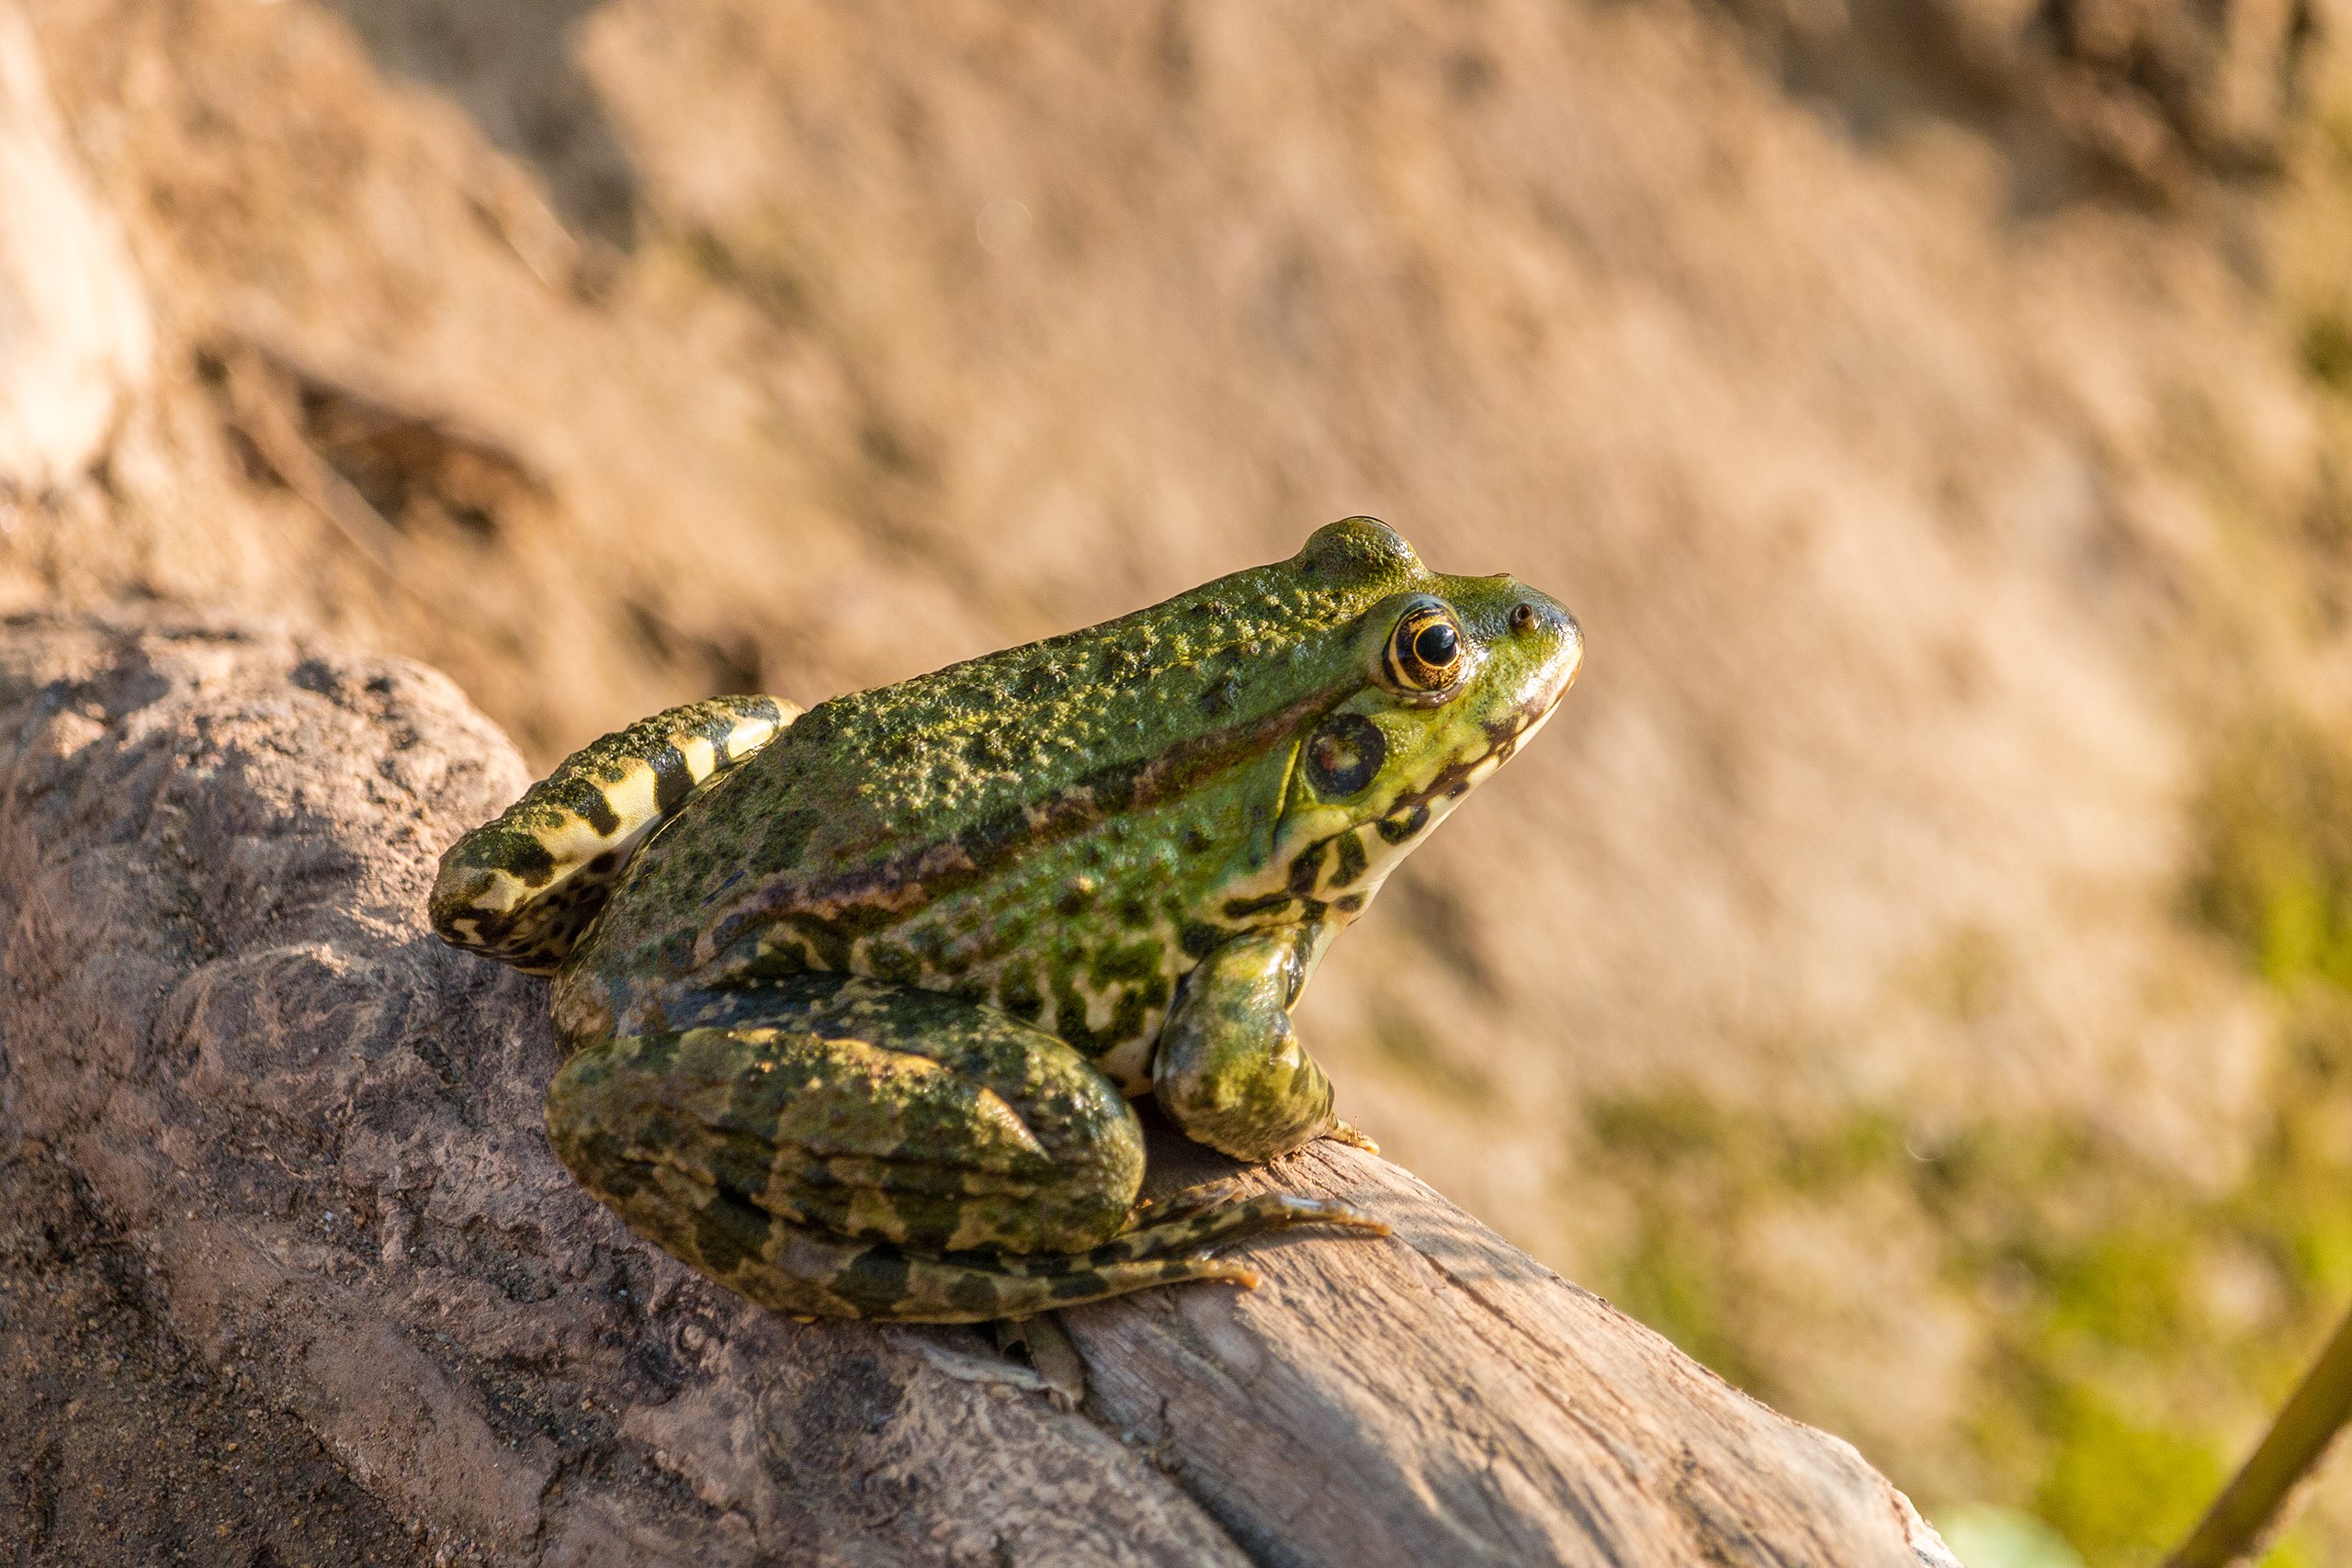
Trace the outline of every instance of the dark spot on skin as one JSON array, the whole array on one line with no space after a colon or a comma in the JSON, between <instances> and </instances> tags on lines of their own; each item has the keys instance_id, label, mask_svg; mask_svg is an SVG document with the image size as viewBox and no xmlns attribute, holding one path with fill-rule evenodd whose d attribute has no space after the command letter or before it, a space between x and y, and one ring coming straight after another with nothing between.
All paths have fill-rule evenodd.
<instances>
[{"instance_id":1,"label":"dark spot on skin","mask_svg":"<svg viewBox=\"0 0 2352 1568\"><path fill-rule=\"evenodd\" d=\"M609 1133L580 1127L581 1113L573 1109L569 1115L550 1119L550 1138L560 1158L574 1172L590 1171L595 1174L594 1190L610 1201L625 1200L634 1195L644 1184L639 1178L644 1168L631 1160L623 1142Z\"/></svg>"},{"instance_id":2,"label":"dark spot on skin","mask_svg":"<svg viewBox=\"0 0 2352 1568\"><path fill-rule=\"evenodd\" d=\"M675 811L694 791L695 782L683 754L675 745L665 745L649 760L656 777L655 801L657 810L665 817Z\"/></svg>"},{"instance_id":3,"label":"dark spot on skin","mask_svg":"<svg viewBox=\"0 0 2352 1568\"><path fill-rule=\"evenodd\" d=\"M801 808L784 812L769 821L764 831L760 861L763 865L786 871L797 866L808 840L822 821L815 810ZM741 874L740 869L728 879L730 886Z\"/></svg>"},{"instance_id":4,"label":"dark spot on skin","mask_svg":"<svg viewBox=\"0 0 2352 1568\"><path fill-rule=\"evenodd\" d=\"M976 767L999 768L1009 766L1016 760L1013 750L1000 729L990 728L975 731L965 746L965 759Z\"/></svg>"},{"instance_id":5,"label":"dark spot on skin","mask_svg":"<svg viewBox=\"0 0 2352 1568\"><path fill-rule=\"evenodd\" d=\"M865 972L874 978L889 983L912 986L920 982L921 964L914 955L896 944L869 942L866 948Z\"/></svg>"},{"instance_id":6,"label":"dark spot on skin","mask_svg":"<svg viewBox=\"0 0 2352 1568\"><path fill-rule=\"evenodd\" d=\"M579 794L580 815L599 835L609 836L619 830L620 818L602 791L592 784Z\"/></svg>"},{"instance_id":7,"label":"dark spot on skin","mask_svg":"<svg viewBox=\"0 0 2352 1568\"><path fill-rule=\"evenodd\" d=\"M503 868L529 886L541 886L550 881L556 869L550 852L535 840L524 837L502 856Z\"/></svg>"},{"instance_id":8,"label":"dark spot on skin","mask_svg":"<svg viewBox=\"0 0 2352 1568\"><path fill-rule=\"evenodd\" d=\"M639 1037L630 1056L629 1071L648 1078L659 1078L666 1075L674 1061L679 1044L679 1036L673 1032L665 1032Z\"/></svg>"},{"instance_id":9,"label":"dark spot on skin","mask_svg":"<svg viewBox=\"0 0 2352 1568\"><path fill-rule=\"evenodd\" d=\"M1285 908L1293 902L1292 897L1284 893L1274 893L1254 898L1227 900L1222 910L1227 919L1238 920Z\"/></svg>"},{"instance_id":10,"label":"dark spot on skin","mask_svg":"<svg viewBox=\"0 0 2352 1568\"><path fill-rule=\"evenodd\" d=\"M1316 789L1329 798L1344 798L1357 794L1369 785L1385 759L1386 742L1379 728L1361 714L1340 714L1327 719L1309 739L1306 750L1307 773Z\"/></svg>"},{"instance_id":11,"label":"dark spot on skin","mask_svg":"<svg viewBox=\"0 0 2352 1568\"><path fill-rule=\"evenodd\" d=\"M1365 897L1360 894L1349 894L1335 900L1332 907L1341 912L1352 915L1361 911L1365 904Z\"/></svg>"},{"instance_id":12,"label":"dark spot on skin","mask_svg":"<svg viewBox=\"0 0 2352 1568\"><path fill-rule=\"evenodd\" d=\"M1105 980L1141 985L1160 977L1160 953L1156 944L1134 943L1098 955L1091 967L1098 984Z\"/></svg>"},{"instance_id":13,"label":"dark spot on skin","mask_svg":"<svg viewBox=\"0 0 2352 1568\"><path fill-rule=\"evenodd\" d=\"M1202 959L1224 942L1227 933L1215 926L1201 921L1189 921L1184 923L1180 931L1180 943L1186 955L1195 960Z\"/></svg>"},{"instance_id":14,"label":"dark spot on skin","mask_svg":"<svg viewBox=\"0 0 2352 1568\"><path fill-rule=\"evenodd\" d=\"M730 1273L749 1258L758 1258L768 1217L724 1193L713 1193L708 1201L693 1213L693 1244L706 1269L720 1277Z\"/></svg>"},{"instance_id":15,"label":"dark spot on skin","mask_svg":"<svg viewBox=\"0 0 2352 1568\"><path fill-rule=\"evenodd\" d=\"M617 867L619 857L616 852L607 851L594 857L588 864L587 869L591 874L598 875L607 874Z\"/></svg>"},{"instance_id":16,"label":"dark spot on skin","mask_svg":"<svg viewBox=\"0 0 2352 1568\"><path fill-rule=\"evenodd\" d=\"M1064 670L1057 661L1047 659L1035 663L1018 676L1013 683L1016 693L1024 699L1035 700L1049 694L1066 683L1067 679Z\"/></svg>"},{"instance_id":17,"label":"dark spot on skin","mask_svg":"<svg viewBox=\"0 0 2352 1568\"><path fill-rule=\"evenodd\" d=\"M1331 885L1336 887L1350 886L1363 874L1368 866L1368 856L1358 833L1350 832L1340 835L1337 840L1338 866Z\"/></svg>"},{"instance_id":18,"label":"dark spot on skin","mask_svg":"<svg viewBox=\"0 0 2352 1568\"><path fill-rule=\"evenodd\" d=\"M1200 854L1207 852L1215 847L1215 841L1207 832L1197 825L1189 825L1182 829L1180 841L1182 849L1188 854Z\"/></svg>"},{"instance_id":19,"label":"dark spot on skin","mask_svg":"<svg viewBox=\"0 0 2352 1568\"><path fill-rule=\"evenodd\" d=\"M1043 998L1039 991L1033 967L1026 964L1015 964L1009 966L999 980L996 1004L1001 1010L1024 1022L1035 1023L1043 1012Z\"/></svg>"},{"instance_id":20,"label":"dark spot on skin","mask_svg":"<svg viewBox=\"0 0 2352 1568\"><path fill-rule=\"evenodd\" d=\"M1099 891L1091 882L1072 881L1057 898L1055 906L1057 912L1066 918L1075 918L1091 907Z\"/></svg>"},{"instance_id":21,"label":"dark spot on skin","mask_svg":"<svg viewBox=\"0 0 2352 1568\"><path fill-rule=\"evenodd\" d=\"M1101 1274L1090 1271L1072 1275L1056 1283L1050 1292L1053 1299L1059 1301L1069 1301L1101 1293L1108 1290L1108 1282Z\"/></svg>"},{"instance_id":22,"label":"dark spot on skin","mask_svg":"<svg viewBox=\"0 0 2352 1568\"><path fill-rule=\"evenodd\" d=\"M961 1311L982 1312L994 1306L997 1299L996 1282L989 1275L975 1271L960 1275L951 1282L945 1292L948 1304Z\"/></svg>"},{"instance_id":23,"label":"dark spot on skin","mask_svg":"<svg viewBox=\"0 0 2352 1568\"><path fill-rule=\"evenodd\" d=\"M1427 826L1430 814L1426 804L1417 804L1402 817L1391 816L1381 818L1377 824L1377 829L1384 840L1392 845L1401 845L1417 835Z\"/></svg>"},{"instance_id":24,"label":"dark spot on skin","mask_svg":"<svg viewBox=\"0 0 2352 1568\"><path fill-rule=\"evenodd\" d=\"M1317 888L1326 842L1317 842L1308 846L1295 858L1290 867L1288 885L1292 894L1303 898L1311 895Z\"/></svg>"},{"instance_id":25,"label":"dark spot on skin","mask_svg":"<svg viewBox=\"0 0 2352 1568\"><path fill-rule=\"evenodd\" d=\"M869 1313L887 1309L905 1299L910 1270L909 1258L892 1248L876 1247L858 1255L831 1281L831 1288Z\"/></svg>"},{"instance_id":26,"label":"dark spot on skin","mask_svg":"<svg viewBox=\"0 0 2352 1568\"><path fill-rule=\"evenodd\" d=\"M795 916L788 919L789 927L819 967L838 972L849 969L850 938L830 923L813 917Z\"/></svg>"}]
</instances>

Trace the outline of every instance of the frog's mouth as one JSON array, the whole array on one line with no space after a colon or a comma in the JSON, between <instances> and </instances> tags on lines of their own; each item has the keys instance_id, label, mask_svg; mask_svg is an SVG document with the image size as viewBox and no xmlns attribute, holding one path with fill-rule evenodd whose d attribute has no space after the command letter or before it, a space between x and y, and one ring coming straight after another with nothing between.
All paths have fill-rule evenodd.
<instances>
[{"instance_id":1,"label":"frog's mouth","mask_svg":"<svg viewBox=\"0 0 2352 1568\"><path fill-rule=\"evenodd\" d=\"M1451 760L1426 784L1406 792L1374 820L1351 831L1374 830L1391 845L1402 850L1514 755L1519 749L1549 721L1568 684L1565 682L1555 691L1483 726L1485 744L1475 752Z\"/></svg>"}]
</instances>

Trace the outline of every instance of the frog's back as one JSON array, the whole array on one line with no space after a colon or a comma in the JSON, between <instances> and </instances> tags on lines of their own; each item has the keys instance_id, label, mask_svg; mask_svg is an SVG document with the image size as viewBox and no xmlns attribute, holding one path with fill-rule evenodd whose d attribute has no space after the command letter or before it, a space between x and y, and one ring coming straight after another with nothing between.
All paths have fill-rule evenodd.
<instances>
[{"instance_id":1,"label":"frog's back","mask_svg":"<svg viewBox=\"0 0 2352 1568\"><path fill-rule=\"evenodd\" d=\"M1410 585L1421 568L1386 529L1367 524L1288 561L1236 573L1126 617L820 704L695 802L693 809L652 841L625 879L574 966L632 987L751 963L770 932L785 923L804 936L797 961L856 971L855 937L936 902L1017 874L1021 864L1204 791L1282 745L1349 675L1359 654L1342 630L1381 598Z\"/></svg>"}]
</instances>

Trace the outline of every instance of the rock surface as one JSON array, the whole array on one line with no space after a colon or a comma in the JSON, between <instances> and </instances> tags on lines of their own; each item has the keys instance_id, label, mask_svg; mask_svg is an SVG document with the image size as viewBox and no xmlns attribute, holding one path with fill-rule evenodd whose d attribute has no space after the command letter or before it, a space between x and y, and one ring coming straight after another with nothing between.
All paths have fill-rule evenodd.
<instances>
[{"instance_id":1,"label":"rock surface","mask_svg":"<svg viewBox=\"0 0 2352 1568\"><path fill-rule=\"evenodd\" d=\"M443 948L419 913L438 849L526 782L514 749L444 678L411 662L346 657L264 634L17 621L0 637L0 1212L62 1220L10 1230L0 1325L0 1562L328 1562L1286 1564L1813 1562L1928 1568L1951 1561L1898 1494L1847 1445L1767 1411L1375 1157L1324 1145L1253 1181L1347 1195L1395 1221L1392 1242L1295 1241L1261 1248L1262 1290L1165 1292L1065 1315L1092 1382L1081 1409L973 1332L797 1323L750 1307L639 1243L567 1179L542 1136L537 1101L555 1064L542 984ZM121 1447L100 1462L87 1427L103 1418Z\"/></svg>"}]
</instances>

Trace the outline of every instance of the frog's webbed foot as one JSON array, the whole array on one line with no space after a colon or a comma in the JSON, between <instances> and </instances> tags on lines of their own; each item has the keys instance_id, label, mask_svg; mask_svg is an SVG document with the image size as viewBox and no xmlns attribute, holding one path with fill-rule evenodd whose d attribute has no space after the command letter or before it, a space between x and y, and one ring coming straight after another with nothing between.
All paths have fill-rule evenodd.
<instances>
[{"instance_id":1,"label":"frog's webbed foot","mask_svg":"<svg viewBox=\"0 0 2352 1568\"><path fill-rule=\"evenodd\" d=\"M1010 1317L1101 1300L1154 1284L1214 1280L1253 1290L1261 1280L1254 1269L1212 1257L1213 1250L1265 1234L1312 1224L1338 1226L1376 1236L1390 1234L1388 1224L1339 1201L1291 1194L1271 1194L1227 1201L1212 1193L1199 1209L1173 1218L1159 1216L1100 1246L1080 1253L1022 1255L944 1255L934 1259L910 1259L918 1273L932 1266L959 1274L955 1288L974 1297L986 1289L1004 1308L991 1315ZM1204 1190L1175 1195L1186 1199Z\"/></svg>"},{"instance_id":2,"label":"frog's webbed foot","mask_svg":"<svg viewBox=\"0 0 2352 1568\"><path fill-rule=\"evenodd\" d=\"M1139 1200L1130 1211L1121 1235L1166 1221L1188 1218L1237 1196L1241 1183L1228 1177L1213 1179L1156 1197Z\"/></svg>"},{"instance_id":3,"label":"frog's webbed foot","mask_svg":"<svg viewBox=\"0 0 2352 1568\"><path fill-rule=\"evenodd\" d=\"M623 1193L608 1181L603 1196L638 1230L700 1271L763 1305L793 1314L927 1323L971 1323L1022 1318L1057 1308L1084 1304L1159 1285L1204 1280L1255 1286L1257 1274L1241 1265L1197 1255L1141 1257L1118 1245L1076 1254L924 1253L879 1241L857 1240L785 1219L710 1183L693 1180L673 1170L655 1170L646 1183Z\"/></svg>"},{"instance_id":4,"label":"frog's webbed foot","mask_svg":"<svg viewBox=\"0 0 2352 1568\"><path fill-rule=\"evenodd\" d=\"M1099 1258L1124 1257L1144 1259L1197 1253L1260 1235L1310 1224L1327 1224L1385 1236L1391 1226L1339 1201L1284 1193L1227 1201L1234 1183L1219 1181L1175 1194L1157 1206L1138 1205L1139 1221L1113 1241L1088 1255Z\"/></svg>"}]
</instances>

